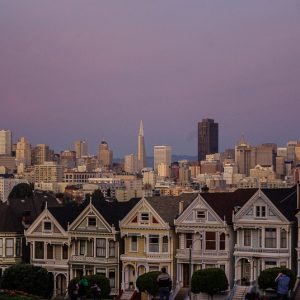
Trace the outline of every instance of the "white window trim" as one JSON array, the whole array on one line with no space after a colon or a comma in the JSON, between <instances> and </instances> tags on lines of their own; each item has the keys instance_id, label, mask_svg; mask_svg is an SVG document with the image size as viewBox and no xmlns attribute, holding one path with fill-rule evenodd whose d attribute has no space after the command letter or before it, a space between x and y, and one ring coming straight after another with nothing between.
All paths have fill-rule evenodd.
<instances>
[{"instance_id":1,"label":"white window trim","mask_svg":"<svg viewBox=\"0 0 300 300\"><path fill-rule=\"evenodd\" d=\"M53 222L50 220L43 220L43 233L53 233ZM45 229L45 223L50 223L51 225L51 229Z\"/></svg>"}]
</instances>

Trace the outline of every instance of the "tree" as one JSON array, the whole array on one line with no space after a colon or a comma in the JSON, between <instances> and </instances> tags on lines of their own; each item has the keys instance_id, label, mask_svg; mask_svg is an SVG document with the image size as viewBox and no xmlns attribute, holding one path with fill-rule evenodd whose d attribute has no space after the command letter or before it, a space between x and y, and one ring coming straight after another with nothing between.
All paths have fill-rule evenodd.
<instances>
[{"instance_id":1,"label":"tree","mask_svg":"<svg viewBox=\"0 0 300 300\"><path fill-rule=\"evenodd\" d=\"M153 296L156 296L158 292L159 286L157 280L157 278L160 273L159 271L151 271L153 272L148 272L143 274L138 277L136 281L136 285L140 292L146 292Z\"/></svg>"},{"instance_id":2,"label":"tree","mask_svg":"<svg viewBox=\"0 0 300 300\"><path fill-rule=\"evenodd\" d=\"M261 271L261 272L258 278L258 283L260 288L263 289L271 288L275 290L276 290L276 284L275 280L278 274L282 272L284 272L291 278L289 287L291 290L294 286L296 279L296 277L293 271L287 268L273 267L275 268L264 269L266 270Z\"/></svg>"},{"instance_id":3,"label":"tree","mask_svg":"<svg viewBox=\"0 0 300 300\"><path fill-rule=\"evenodd\" d=\"M25 292L34 295L40 296L46 298L51 298L53 291L54 285L53 274L49 272L44 268L35 266L28 264L22 264L17 264L10 267L5 270L1 279L1 288L11 290L17 290Z\"/></svg>"},{"instance_id":4,"label":"tree","mask_svg":"<svg viewBox=\"0 0 300 300\"><path fill-rule=\"evenodd\" d=\"M208 269L198 270L193 273L191 283L191 290L192 292L197 294L201 292L206 293L211 296L212 300L213 299L213 295L219 293L219 292L227 290L228 286L228 281L225 273L222 269L218 268L210 268Z\"/></svg>"},{"instance_id":5,"label":"tree","mask_svg":"<svg viewBox=\"0 0 300 300\"><path fill-rule=\"evenodd\" d=\"M95 282L101 289L101 298L107 299L109 298L110 290L110 286L109 279L106 277L102 275L97 274L95 275L91 275L85 276L82 278L86 278L88 282L88 286L87 288L89 292L91 287ZM73 290L74 290L75 285L80 281L80 278L79 277L75 277L77 278L73 278L69 283L68 288L68 294L71 295ZM92 297L93 296L88 294L88 296Z\"/></svg>"},{"instance_id":6,"label":"tree","mask_svg":"<svg viewBox=\"0 0 300 300\"><path fill-rule=\"evenodd\" d=\"M13 188L8 197L8 199L20 199L29 198L33 196L33 192L32 189L29 184L25 183L20 183L13 187Z\"/></svg>"},{"instance_id":7,"label":"tree","mask_svg":"<svg viewBox=\"0 0 300 300\"><path fill-rule=\"evenodd\" d=\"M100 189L97 189L92 193L91 198L92 196L92 201L97 202L101 202L105 200L104 196Z\"/></svg>"}]
</instances>

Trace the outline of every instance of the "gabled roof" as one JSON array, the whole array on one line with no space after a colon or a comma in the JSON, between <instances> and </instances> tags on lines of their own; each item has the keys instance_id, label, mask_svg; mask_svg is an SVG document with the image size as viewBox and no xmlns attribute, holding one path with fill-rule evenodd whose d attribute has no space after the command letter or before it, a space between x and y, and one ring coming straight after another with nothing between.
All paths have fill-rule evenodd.
<instances>
[{"instance_id":1,"label":"gabled roof","mask_svg":"<svg viewBox=\"0 0 300 300\"><path fill-rule=\"evenodd\" d=\"M241 207L256 193L258 189L237 189L236 191L232 192L210 193L201 193L201 197L210 205L215 212L219 215L222 220L226 220L227 224L232 224L232 214L235 207Z\"/></svg>"},{"instance_id":2,"label":"gabled roof","mask_svg":"<svg viewBox=\"0 0 300 300\"><path fill-rule=\"evenodd\" d=\"M174 219L178 217L179 215L179 204L182 200L183 204L183 209L186 209L193 201L198 195L198 193L185 193L178 196L170 196L150 197L146 197L147 202L152 206L155 211L159 214L161 218L171 226L174 226Z\"/></svg>"},{"instance_id":3,"label":"gabled roof","mask_svg":"<svg viewBox=\"0 0 300 300\"><path fill-rule=\"evenodd\" d=\"M297 208L297 193L296 186L295 186L291 188L269 189L262 189L262 191L271 201L282 213L289 221L297 220L295 216L298 211Z\"/></svg>"}]
</instances>

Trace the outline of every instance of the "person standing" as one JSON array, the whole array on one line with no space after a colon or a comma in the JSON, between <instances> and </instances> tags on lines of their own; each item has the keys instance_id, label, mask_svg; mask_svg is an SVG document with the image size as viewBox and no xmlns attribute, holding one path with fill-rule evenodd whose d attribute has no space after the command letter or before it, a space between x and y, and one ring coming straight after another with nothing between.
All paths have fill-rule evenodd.
<instances>
[{"instance_id":1,"label":"person standing","mask_svg":"<svg viewBox=\"0 0 300 300\"><path fill-rule=\"evenodd\" d=\"M94 300L101 300L101 290L97 283L94 283L91 287L92 295L93 293Z\"/></svg>"},{"instance_id":2,"label":"person standing","mask_svg":"<svg viewBox=\"0 0 300 300\"><path fill-rule=\"evenodd\" d=\"M283 272L279 273L275 280L275 281L277 284L277 290L276 288L277 295L277 299L280 300L287 300L288 298L289 286L290 282L290 278L286 273L285 271L281 271Z\"/></svg>"},{"instance_id":3,"label":"person standing","mask_svg":"<svg viewBox=\"0 0 300 300\"><path fill-rule=\"evenodd\" d=\"M169 300L170 291L171 279L169 275L166 271L166 269L164 266L161 270L161 274L159 276L158 274L157 280L159 287L159 292L160 300Z\"/></svg>"}]
</instances>

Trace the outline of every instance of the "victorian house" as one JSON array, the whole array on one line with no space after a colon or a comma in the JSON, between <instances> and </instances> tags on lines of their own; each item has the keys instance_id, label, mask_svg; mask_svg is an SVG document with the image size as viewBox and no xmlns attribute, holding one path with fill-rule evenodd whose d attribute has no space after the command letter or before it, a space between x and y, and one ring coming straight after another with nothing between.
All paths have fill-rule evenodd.
<instances>
[{"instance_id":1,"label":"victorian house","mask_svg":"<svg viewBox=\"0 0 300 300\"><path fill-rule=\"evenodd\" d=\"M185 194L177 197L171 197L167 196L142 198L138 203L120 222L121 235L124 239L125 244L124 251L120 257L122 265L122 289L125 290L135 286L137 277L146 272L159 270L165 266L173 281L173 285L176 281L176 274L177 270L174 258L178 244L178 240L174 228L174 220L197 196L197 194Z\"/></svg>"},{"instance_id":2,"label":"victorian house","mask_svg":"<svg viewBox=\"0 0 300 300\"><path fill-rule=\"evenodd\" d=\"M87 201L78 207L46 208L44 210L26 232L26 240L31 246L31 262L32 264L44 267L54 275L54 296L65 294L69 280L80 275L84 275L101 274L109 278L111 289L111 294L115 295L119 294L119 276L120 270L119 266L120 244L120 239L118 221L123 218L138 200L133 199L125 203L119 203L115 202L109 203L104 201L96 202Z\"/></svg>"},{"instance_id":3,"label":"victorian house","mask_svg":"<svg viewBox=\"0 0 300 300\"><path fill-rule=\"evenodd\" d=\"M296 187L288 189L257 189L244 205L238 206L233 214L233 219L234 229L236 233L236 242L233 255L234 255L235 281L239 284L246 284L254 285L261 271L268 268L275 267L286 267L295 270L296 262L295 258L297 245L296 240L296 229L297 225L295 216L297 212L297 196Z\"/></svg>"}]
</instances>

